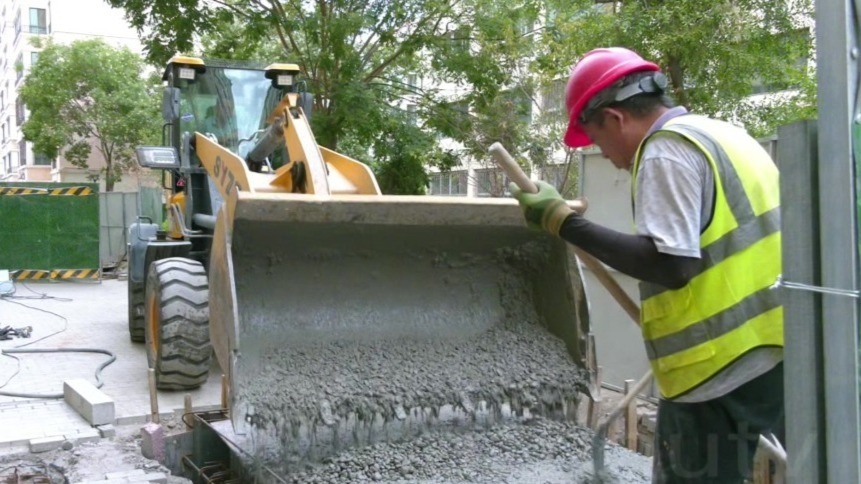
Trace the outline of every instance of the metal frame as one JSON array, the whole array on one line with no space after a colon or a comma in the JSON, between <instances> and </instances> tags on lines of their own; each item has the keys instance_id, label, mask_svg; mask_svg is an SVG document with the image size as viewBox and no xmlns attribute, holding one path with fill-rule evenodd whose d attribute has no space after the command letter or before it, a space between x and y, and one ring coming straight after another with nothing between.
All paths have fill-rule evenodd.
<instances>
[{"instance_id":1,"label":"metal frame","mask_svg":"<svg viewBox=\"0 0 861 484\"><path fill-rule=\"evenodd\" d=\"M853 126L861 123L857 105L859 56L858 29L859 0L816 0L816 22L818 61L819 145L819 195L821 260L821 286L848 290L857 290L858 254L857 238L856 177L853 160ZM822 294L822 335L823 352L824 422L826 473L828 483L861 482L861 448L859 444L858 299L832 294ZM788 421L791 425L794 415L790 415Z\"/></svg>"},{"instance_id":2,"label":"metal frame","mask_svg":"<svg viewBox=\"0 0 861 484\"><path fill-rule=\"evenodd\" d=\"M825 483L825 454L823 384L822 329L821 296L815 292L783 290L785 329L784 367L785 381L785 413L791 425L786 425L786 449L789 456L788 473L794 483ZM816 196L818 192L817 155L817 121L803 121L779 128L776 158L781 174L781 203L783 267L783 278L789 281L798 281L816 285L820 284L819 202Z\"/></svg>"}]
</instances>

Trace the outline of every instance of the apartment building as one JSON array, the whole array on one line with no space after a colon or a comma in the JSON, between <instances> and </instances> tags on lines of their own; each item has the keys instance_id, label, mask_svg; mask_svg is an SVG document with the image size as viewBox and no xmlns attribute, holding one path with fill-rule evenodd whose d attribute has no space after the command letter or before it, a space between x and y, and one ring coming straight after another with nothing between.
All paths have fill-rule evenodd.
<instances>
[{"instance_id":1,"label":"apartment building","mask_svg":"<svg viewBox=\"0 0 861 484\"><path fill-rule=\"evenodd\" d=\"M121 10L113 9L103 0L0 0L0 181L20 180L25 181L90 181L95 178L92 172L76 168L60 159L50 159L32 150L32 145L24 140L20 128L29 113L17 94L25 75L39 56L39 49L32 45L31 39L35 37L49 37L55 42L64 43L93 38L100 38L111 45L127 47L141 53L142 47L136 32L125 20ZM90 168L97 168L100 160L92 159Z\"/></svg>"}]
</instances>

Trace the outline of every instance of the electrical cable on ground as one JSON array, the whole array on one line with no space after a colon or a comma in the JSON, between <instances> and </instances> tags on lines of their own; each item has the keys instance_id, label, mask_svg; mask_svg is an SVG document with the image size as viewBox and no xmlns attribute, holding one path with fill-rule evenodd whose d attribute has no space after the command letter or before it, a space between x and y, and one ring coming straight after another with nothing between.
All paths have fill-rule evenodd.
<instances>
[{"instance_id":1,"label":"electrical cable on ground","mask_svg":"<svg viewBox=\"0 0 861 484\"><path fill-rule=\"evenodd\" d=\"M94 348L67 348L45 349L21 349L64 332L68 329L68 319L60 314L47 310L35 307L13 300L14 299L29 299L33 300L50 299L61 301L72 301L72 299L50 296L44 293L40 293L23 284L24 287L38 296L15 296L16 289L13 283L13 290L8 294L0 294L0 301L4 301L55 316L63 320L63 328L33 341L16 346L12 349L0 351L0 355L6 356L15 359L17 363L16 371L0 386L0 390L8 385L21 371L20 359L15 354L54 353L94 353L105 354L111 358L104 362L95 370L95 376L97 383L96 387L101 388L104 383L101 378L101 371L116 360L115 354L107 350ZM0 396L42 399L55 399L64 398L64 393L52 394L41 394L21 392L0 391Z\"/></svg>"},{"instance_id":2,"label":"electrical cable on ground","mask_svg":"<svg viewBox=\"0 0 861 484\"><path fill-rule=\"evenodd\" d=\"M16 297L4 296L0 296L0 300L45 313L55 316L63 320L63 328L57 331L22 345L16 346L18 348L29 346L66 331L68 327L68 319L57 313L35 307L13 300Z\"/></svg>"},{"instance_id":3,"label":"electrical cable on ground","mask_svg":"<svg viewBox=\"0 0 861 484\"><path fill-rule=\"evenodd\" d=\"M19 361L19 369L0 388L5 387L20 370L20 361L14 354L71 353L96 353L108 355L110 358L101 364L95 371L95 376L97 383L96 388L101 388L104 383L101 378L101 371L116 360L116 356L111 352L107 350L91 348L59 348L57 349L13 349L0 351L0 354L14 358ZM10 392L0 390L0 395L4 396L24 398L53 399L65 398L63 393L53 394L43 394Z\"/></svg>"}]
</instances>

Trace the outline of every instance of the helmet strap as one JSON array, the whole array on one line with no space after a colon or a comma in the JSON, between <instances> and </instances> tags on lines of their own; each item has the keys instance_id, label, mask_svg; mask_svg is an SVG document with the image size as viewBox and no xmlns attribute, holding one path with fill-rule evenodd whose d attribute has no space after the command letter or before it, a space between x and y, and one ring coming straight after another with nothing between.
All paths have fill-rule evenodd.
<instances>
[{"instance_id":1,"label":"helmet strap","mask_svg":"<svg viewBox=\"0 0 861 484\"><path fill-rule=\"evenodd\" d=\"M662 72L656 72L652 75L641 78L638 82L630 84L618 90L613 101L619 102L639 94L647 93L652 94L665 92L668 85L667 77Z\"/></svg>"}]
</instances>

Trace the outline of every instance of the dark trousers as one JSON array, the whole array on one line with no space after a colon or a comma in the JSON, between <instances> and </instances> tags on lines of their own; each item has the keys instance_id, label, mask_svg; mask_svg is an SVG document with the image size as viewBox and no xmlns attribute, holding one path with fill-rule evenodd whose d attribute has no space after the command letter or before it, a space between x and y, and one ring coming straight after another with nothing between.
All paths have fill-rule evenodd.
<instances>
[{"instance_id":1,"label":"dark trousers","mask_svg":"<svg viewBox=\"0 0 861 484\"><path fill-rule=\"evenodd\" d=\"M753 460L760 434L767 436L772 433L783 443L784 423L783 363L779 363L775 368L719 398L701 403L678 403L663 400L659 402L656 428L653 484L698 483L741 483L751 475Z\"/></svg>"}]
</instances>

